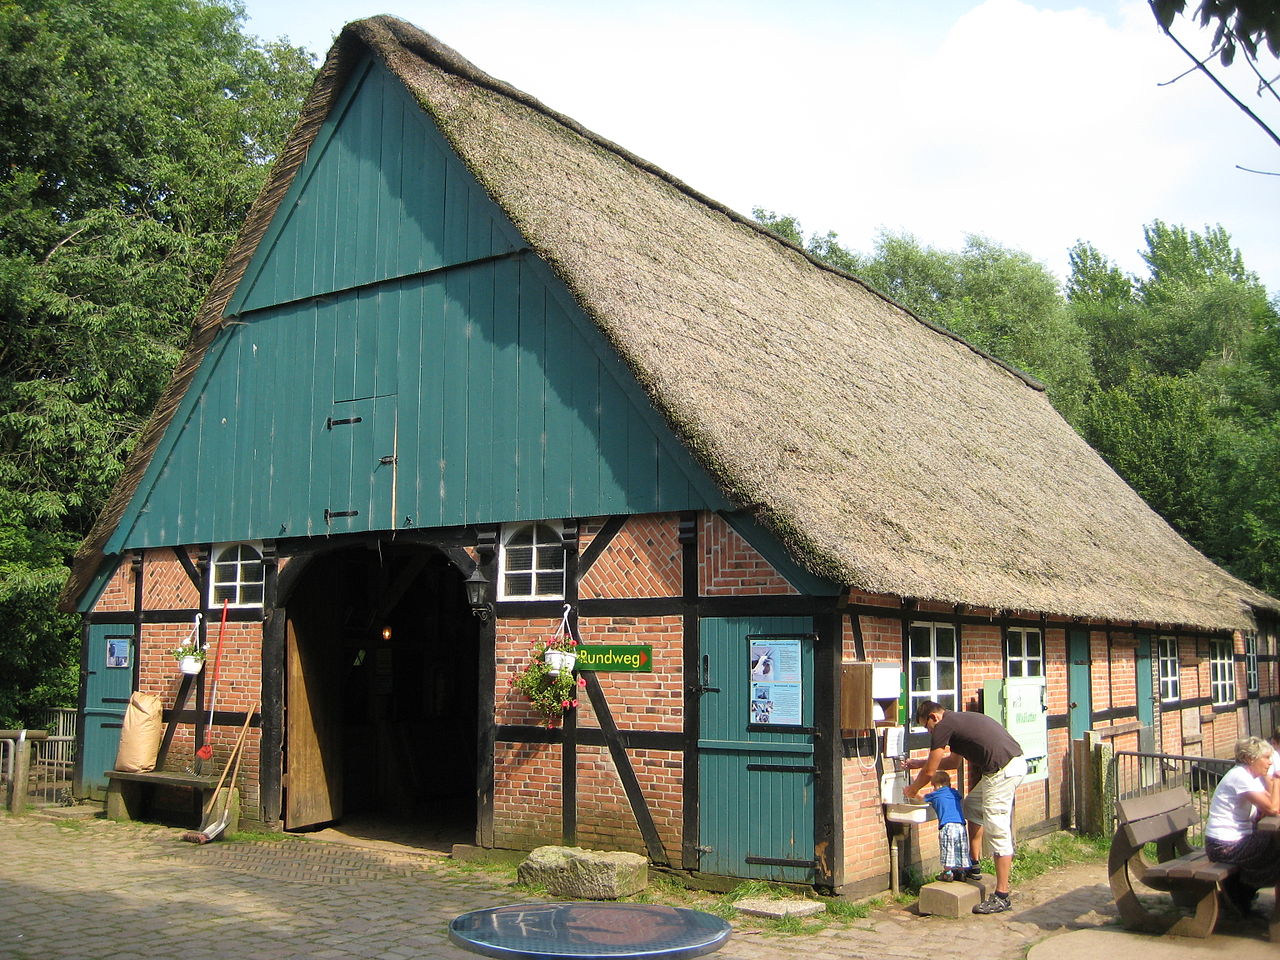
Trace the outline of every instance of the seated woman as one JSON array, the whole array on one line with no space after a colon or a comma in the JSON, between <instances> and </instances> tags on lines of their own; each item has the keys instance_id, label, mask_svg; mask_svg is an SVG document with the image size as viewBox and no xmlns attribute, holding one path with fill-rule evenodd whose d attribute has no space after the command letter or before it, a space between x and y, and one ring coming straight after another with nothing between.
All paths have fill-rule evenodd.
<instances>
[{"instance_id":1,"label":"seated woman","mask_svg":"<svg viewBox=\"0 0 1280 960\"><path fill-rule=\"evenodd\" d=\"M1205 832L1205 850L1211 861L1238 864L1239 870L1223 887L1233 905L1243 914L1248 913L1259 888L1276 885L1280 880L1280 833L1259 832L1255 829L1256 819L1262 815L1280 814L1280 779L1270 775L1273 747L1260 737L1249 737L1235 743L1236 765L1220 781L1212 797Z\"/></svg>"}]
</instances>

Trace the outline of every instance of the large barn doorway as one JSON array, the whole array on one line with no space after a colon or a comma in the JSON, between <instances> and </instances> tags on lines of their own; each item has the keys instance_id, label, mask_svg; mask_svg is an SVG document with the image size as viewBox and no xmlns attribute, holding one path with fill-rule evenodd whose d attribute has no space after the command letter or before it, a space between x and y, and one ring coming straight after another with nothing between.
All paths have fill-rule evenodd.
<instances>
[{"instance_id":1,"label":"large barn doorway","mask_svg":"<svg viewBox=\"0 0 1280 960\"><path fill-rule=\"evenodd\" d=\"M462 574L443 553L431 547L382 543L345 548L310 559L287 603L283 815L287 831L335 826L348 834L428 846L475 841L478 624L466 603Z\"/></svg>"}]
</instances>

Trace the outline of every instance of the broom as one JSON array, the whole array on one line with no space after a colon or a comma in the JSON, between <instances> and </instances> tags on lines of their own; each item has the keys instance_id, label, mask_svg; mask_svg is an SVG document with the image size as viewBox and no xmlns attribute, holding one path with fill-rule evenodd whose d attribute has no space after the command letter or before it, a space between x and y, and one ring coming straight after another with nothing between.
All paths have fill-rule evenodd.
<instances>
[{"instance_id":1,"label":"broom","mask_svg":"<svg viewBox=\"0 0 1280 960\"><path fill-rule=\"evenodd\" d=\"M227 779L227 775L234 765L230 783L233 789L238 772L244 742L254 714L259 707L256 702L247 714L245 721L224 767L204 815L205 821L199 831L188 831L181 836L182 840L199 844L204 844L215 838L225 828L230 805L230 787L220 822L211 822L210 817L218 796Z\"/></svg>"},{"instance_id":2,"label":"broom","mask_svg":"<svg viewBox=\"0 0 1280 960\"><path fill-rule=\"evenodd\" d=\"M210 705L208 717L205 727L205 743L196 750L196 757L203 761L212 758L212 747L208 740L212 728L218 683L220 672L220 664L224 643L225 628L227 620L229 600L224 598L224 602L215 657L214 668L210 694Z\"/></svg>"}]
</instances>

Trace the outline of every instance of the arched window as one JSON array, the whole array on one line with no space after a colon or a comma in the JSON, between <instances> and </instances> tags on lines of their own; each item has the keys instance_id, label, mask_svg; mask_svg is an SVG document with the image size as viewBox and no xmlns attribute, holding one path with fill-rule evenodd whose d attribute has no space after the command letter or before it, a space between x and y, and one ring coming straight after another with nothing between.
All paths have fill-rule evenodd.
<instances>
[{"instance_id":1,"label":"arched window","mask_svg":"<svg viewBox=\"0 0 1280 960\"><path fill-rule=\"evenodd\" d=\"M219 609L226 600L231 607L262 607L264 602L264 566L260 550L250 543L236 543L217 547L213 553L210 606Z\"/></svg>"},{"instance_id":2,"label":"arched window","mask_svg":"<svg viewBox=\"0 0 1280 960\"><path fill-rule=\"evenodd\" d=\"M519 525L504 529L500 559L499 600L563 599L565 589L565 550L559 531L549 523Z\"/></svg>"}]
</instances>

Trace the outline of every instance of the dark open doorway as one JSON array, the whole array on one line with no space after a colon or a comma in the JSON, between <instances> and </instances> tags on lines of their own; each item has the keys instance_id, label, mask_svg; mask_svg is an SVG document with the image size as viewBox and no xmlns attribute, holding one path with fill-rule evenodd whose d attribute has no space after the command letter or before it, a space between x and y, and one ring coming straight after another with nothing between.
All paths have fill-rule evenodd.
<instances>
[{"instance_id":1,"label":"dark open doorway","mask_svg":"<svg viewBox=\"0 0 1280 960\"><path fill-rule=\"evenodd\" d=\"M476 821L477 623L466 603L462 572L441 552L429 547L383 543L341 549L310 560L288 602L284 811L286 830L336 827L344 833L434 847L474 842Z\"/></svg>"}]
</instances>

